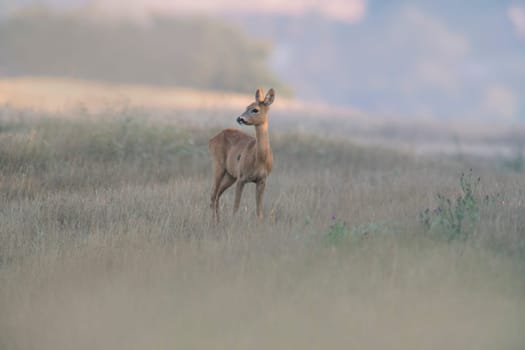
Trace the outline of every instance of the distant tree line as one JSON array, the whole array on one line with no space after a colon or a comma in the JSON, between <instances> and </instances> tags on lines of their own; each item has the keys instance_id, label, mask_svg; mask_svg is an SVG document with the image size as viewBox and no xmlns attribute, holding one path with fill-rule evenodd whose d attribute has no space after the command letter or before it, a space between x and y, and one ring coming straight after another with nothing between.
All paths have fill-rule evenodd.
<instances>
[{"instance_id":1,"label":"distant tree line","mask_svg":"<svg viewBox=\"0 0 525 350\"><path fill-rule=\"evenodd\" d=\"M41 75L90 79L122 83L141 83L161 85L174 85L198 88L215 89L244 92L252 92L257 85L283 87L266 65L272 48L268 43L248 37L239 29L214 19L199 17L172 17L156 16L144 23L131 20L112 20L74 14L59 14L44 10L23 12L0 22L0 76Z\"/></svg>"}]
</instances>

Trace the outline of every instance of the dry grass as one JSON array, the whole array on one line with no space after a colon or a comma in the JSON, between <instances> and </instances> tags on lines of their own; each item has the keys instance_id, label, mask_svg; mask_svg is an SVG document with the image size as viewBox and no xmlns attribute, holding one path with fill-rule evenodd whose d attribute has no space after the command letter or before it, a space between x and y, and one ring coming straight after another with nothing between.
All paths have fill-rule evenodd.
<instances>
[{"instance_id":1,"label":"dry grass","mask_svg":"<svg viewBox=\"0 0 525 350\"><path fill-rule=\"evenodd\" d=\"M254 224L254 188L246 188L239 217L226 216L221 226L213 227L208 206L211 175L206 143L216 130L173 122L167 123L142 115L123 114L75 115L59 118L9 110L0 119L0 221L0 349L149 349L153 348L238 349L348 348L373 349L519 349L525 346L522 326L525 320L525 220L523 216L525 179L522 173L512 173L492 163L463 159L418 158L380 149L357 147L348 142L335 142L303 134L275 133L271 136L277 165L268 182L265 223ZM491 197L472 235L466 242L441 240L439 234L426 232L417 218L422 209L437 206L436 193L452 197L459 191L458 174L472 167L482 179L478 195ZM349 234L336 242L329 239L335 221L346 222ZM222 198L223 211L230 213L233 201L231 192Z\"/></svg>"}]
</instances>

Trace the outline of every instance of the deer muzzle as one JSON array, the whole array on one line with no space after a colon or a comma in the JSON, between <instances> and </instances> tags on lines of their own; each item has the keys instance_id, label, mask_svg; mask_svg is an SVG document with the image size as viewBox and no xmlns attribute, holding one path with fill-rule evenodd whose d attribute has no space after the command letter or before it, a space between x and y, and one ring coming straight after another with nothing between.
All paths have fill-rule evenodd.
<instances>
[{"instance_id":1,"label":"deer muzzle","mask_svg":"<svg viewBox=\"0 0 525 350\"><path fill-rule=\"evenodd\" d=\"M248 125L248 124L245 119L241 116L239 116L236 121L237 121L238 124L243 125Z\"/></svg>"}]
</instances>

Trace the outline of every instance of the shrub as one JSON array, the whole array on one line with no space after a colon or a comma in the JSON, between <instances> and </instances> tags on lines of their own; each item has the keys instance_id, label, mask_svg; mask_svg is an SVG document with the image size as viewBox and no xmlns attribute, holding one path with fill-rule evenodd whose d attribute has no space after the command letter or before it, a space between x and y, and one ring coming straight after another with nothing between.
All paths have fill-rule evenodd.
<instances>
[{"instance_id":1,"label":"shrub","mask_svg":"<svg viewBox=\"0 0 525 350\"><path fill-rule=\"evenodd\" d=\"M447 197L441 194L436 195L440 204L433 210L427 208L419 214L420 220L427 231L437 232L445 237L448 241L457 240L465 240L473 233L480 219L480 202L478 188L480 182L480 178L473 175L471 168L468 174L462 173L460 177L460 192L455 199Z\"/></svg>"}]
</instances>

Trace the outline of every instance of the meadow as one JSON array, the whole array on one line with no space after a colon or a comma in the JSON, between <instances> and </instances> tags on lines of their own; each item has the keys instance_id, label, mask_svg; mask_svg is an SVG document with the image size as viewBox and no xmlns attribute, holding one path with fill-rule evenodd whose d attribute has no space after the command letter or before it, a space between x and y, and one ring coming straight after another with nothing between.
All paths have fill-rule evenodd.
<instances>
[{"instance_id":1,"label":"meadow","mask_svg":"<svg viewBox=\"0 0 525 350\"><path fill-rule=\"evenodd\" d=\"M522 349L525 345L525 181L523 167L509 167L500 161L470 156L418 155L379 147L356 145L351 139L322 137L312 132L269 127L276 165L267 185L264 222L255 221L254 185L246 186L239 215L232 218L233 190L227 191L221 200L222 223L213 224L209 204L212 176L206 141L223 127L234 126L231 111L181 110L159 116L155 109L124 107L88 111L81 108L58 112L4 106L0 112L0 348L5 349L349 349ZM217 122L210 125L200 122L200 117Z\"/></svg>"}]
</instances>

